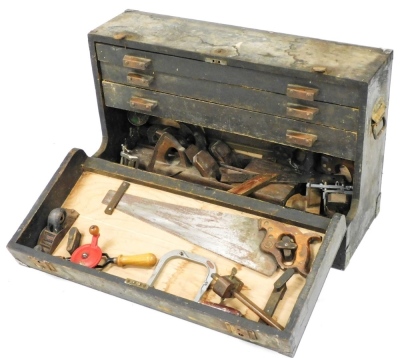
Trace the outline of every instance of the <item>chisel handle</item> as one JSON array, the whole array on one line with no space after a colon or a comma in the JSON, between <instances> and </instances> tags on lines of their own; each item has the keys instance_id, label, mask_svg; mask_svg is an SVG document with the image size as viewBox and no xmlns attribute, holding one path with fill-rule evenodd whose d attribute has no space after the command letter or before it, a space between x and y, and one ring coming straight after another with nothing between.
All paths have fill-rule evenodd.
<instances>
[{"instance_id":1,"label":"chisel handle","mask_svg":"<svg viewBox=\"0 0 400 358\"><path fill-rule=\"evenodd\" d=\"M131 265L129 266L146 267L152 267L157 263L157 259L155 255L151 253L145 253L147 254L131 255L133 256L119 255L115 260L115 264L120 267Z\"/></svg>"}]
</instances>

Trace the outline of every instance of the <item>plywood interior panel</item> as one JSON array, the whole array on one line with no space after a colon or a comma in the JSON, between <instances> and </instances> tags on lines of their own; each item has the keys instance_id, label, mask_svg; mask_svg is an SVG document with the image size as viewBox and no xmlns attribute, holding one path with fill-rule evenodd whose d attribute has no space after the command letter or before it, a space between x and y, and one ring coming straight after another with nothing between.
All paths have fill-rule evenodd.
<instances>
[{"instance_id":1,"label":"plywood interior panel","mask_svg":"<svg viewBox=\"0 0 400 358\"><path fill-rule=\"evenodd\" d=\"M100 237L98 243L101 249L111 257L149 253L155 254L158 259L172 250L183 250L205 257L216 265L219 275L229 275L234 266L237 270L237 277L245 283L242 293L260 307L264 308L273 289L273 284L282 274L284 270L279 269L270 277L238 264L222 256L209 251L133 217L116 210L110 216L104 213L106 205L102 204L102 200L110 189L117 190L122 181L94 173L84 172L63 204L64 208L75 209L80 214L73 226L78 228L82 235L81 245L90 244L92 237L89 232L90 225L97 225L100 229ZM173 259L165 265L163 270L154 284L155 288L189 300L193 300L204 281L207 271L205 267L199 264L179 259ZM193 208L223 212L257 218L256 216L198 200L141 185L131 183L127 191L130 194L150 199ZM274 314L274 318L283 326L287 323L296 300L305 283L305 279L296 273L288 282L288 289ZM147 283L155 268L140 268L131 266L121 267L110 265L102 270L109 274ZM254 321L259 321L259 317L236 299L226 299L223 304L237 309L247 318ZM70 254L66 251L67 239L67 234L52 255L69 258ZM203 295L202 299L220 304L220 298L210 289ZM321 244L312 244L312 258L314 258Z\"/></svg>"}]
</instances>

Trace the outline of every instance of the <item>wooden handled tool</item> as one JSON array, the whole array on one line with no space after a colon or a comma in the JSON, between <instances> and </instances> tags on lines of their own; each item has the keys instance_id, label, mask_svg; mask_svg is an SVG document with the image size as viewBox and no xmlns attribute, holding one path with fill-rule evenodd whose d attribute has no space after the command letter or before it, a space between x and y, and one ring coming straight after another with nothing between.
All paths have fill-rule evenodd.
<instances>
[{"instance_id":1,"label":"wooden handled tool","mask_svg":"<svg viewBox=\"0 0 400 358\"><path fill-rule=\"evenodd\" d=\"M120 255L117 257L112 259L114 264L115 264L120 267L127 266L148 267L152 267L157 263L157 259L155 255L151 253L146 253L144 254L134 255L128 256L124 255Z\"/></svg>"},{"instance_id":2,"label":"wooden handled tool","mask_svg":"<svg viewBox=\"0 0 400 358\"><path fill-rule=\"evenodd\" d=\"M126 256L127 255L120 255L117 257L111 258L107 253L103 253L101 249L97 244L100 234L98 226L92 225L89 229L89 231L92 236L92 240L91 244L82 245L75 250L69 261L93 268L103 268L110 264L115 264L120 267L126 266L147 267L152 267L157 263L157 259L155 255L151 253L147 253L143 254Z\"/></svg>"},{"instance_id":3,"label":"wooden handled tool","mask_svg":"<svg viewBox=\"0 0 400 358\"><path fill-rule=\"evenodd\" d=\"M260 246L261 250L274 256L278 264L282 269L293 268L304 277L306 277L310 271L311 253L310 246L312 242L322 242L322 236L318 233L310 231L303 233L298 228L271 220L265 219L260 219L258 228L266 230L266 234Z\"/></svg>"}]
</instances>

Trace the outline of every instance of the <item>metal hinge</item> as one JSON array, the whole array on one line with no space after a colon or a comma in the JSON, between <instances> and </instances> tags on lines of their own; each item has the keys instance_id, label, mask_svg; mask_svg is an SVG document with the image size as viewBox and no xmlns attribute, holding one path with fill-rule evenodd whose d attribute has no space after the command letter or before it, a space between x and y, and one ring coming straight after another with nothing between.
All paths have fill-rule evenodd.
<instances>
[{"instance_id":1,"label":"metal hinge","mask_svg":"<svg viewBox=\"0 0 400 358\"><path fill-rule=\"evenodd\" d=\"M48 271L56 272L57 271L54 265L49 262L44 260L38 260L37 258L30 256L29 257L29 258L36 267L43 270Z\"/></svg>"},{"instance_id":2,"label":"metal hinge","mask_svg":"<svg viewBox=\"0 0 400 358\"><path fill-rule=\"evenodd\" d=\"M142 282L136 281L132 279L127 278L124 282L125 284L133 286L144 289L148 289L149 286L146 284Z\"/></svg>"}]
</instances>

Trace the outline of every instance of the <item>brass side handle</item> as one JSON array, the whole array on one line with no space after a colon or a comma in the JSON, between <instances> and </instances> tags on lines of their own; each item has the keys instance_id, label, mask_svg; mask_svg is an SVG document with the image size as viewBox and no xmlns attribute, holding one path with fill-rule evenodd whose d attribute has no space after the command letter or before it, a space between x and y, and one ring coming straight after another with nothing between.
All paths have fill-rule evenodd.
<instances>
[{"instance_id":1,"label":"brass side handle","mask_svg":"<svg viewBox=\"0 0 400 358\"><path fill-rule=\"evenodd\" d=\"M152 82L154 78L153 76L144 75L135 73L129 73L127 76L127 80L130 84L145 87L149 87Z\"/></svg>"},{"instance_id":2,"label":"brass side handle","mask_svg":"<svg viewBox=\"0 0 400 358\"><path fill-rule=\"evenodd\" d=\"M313 120L315 115L319 112L319 109L317 108L305 106L294 104L289 103L287 106L286 111L286 115L301 119L309 120Z\"/></svg>"},{"instance_id":3,"label":"brass side handle","mask_svg":"<svg viewBox=\"0 0 400 358\"><path fill-rule=\"evenodd\" d=\"M147 111L152 111L157 105L157 101L155 101L138 97L132 97L130 100L130 104L131 108L138 110Z\"/></svg>"},{"instance_id":4,"label":"brass side handle","mask_svg":"<svg viewBox=\"0 0 400 358\"><path fill-rule=\"evenodd\" d=\"M382 98L380 98L375 104L372 113L371 118L372 132L374 139L378 139L383 133L386 127L386 121L385 117L386 109L386 104Z\"/></svg>"},{"instance_id":5,"label":"brass side handle","mask_svg":"<svg viewBox=\"0 0 400 358\"><path fill-rule=\"evenodd\" d=\"M146 70L149 65L150 65L151 61L151 59L143 58L130 55L125 55L123 58L123 66L140 70Z\"/></svg>"},{"instance_id":6,"label":"brass side handle","mask_svg":"<svg viewBox=\"0 0 400 358\"><path fill-rule=\"evenodd\" d=\"M291 130L287 130L286 133L286 142L289 144L303 146L309 148L311 148L317 140L317 135L315 135L307 133L299 132Z\"/></svg>"},{"instance_id":7,"label":"brass side handle","mask_svg":"<svg viewBox=\"0 0 400 358\"><path fill-rule=\"evenodd\" d=\"M304 100L314 101L315 98L319 91L318 89L292 84L288 84L286 92L286 95L289 97Z\"/></svg>"}]
</instances>

